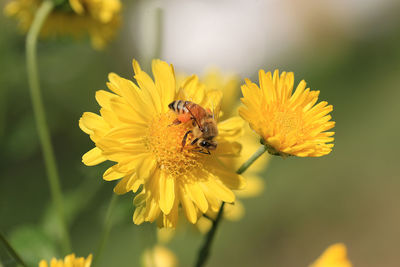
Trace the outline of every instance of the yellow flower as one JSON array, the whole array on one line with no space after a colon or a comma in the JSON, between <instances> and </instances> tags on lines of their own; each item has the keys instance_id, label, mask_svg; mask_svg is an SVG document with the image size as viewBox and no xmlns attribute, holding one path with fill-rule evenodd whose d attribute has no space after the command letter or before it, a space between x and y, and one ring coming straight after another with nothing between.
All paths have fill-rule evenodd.
<instances>
[{"instance_id":1,"label":"yellow flower","mask_svg":"<svg viewBox=\"0 0 400 267\"><path fill-rule=\"evenodd\" d=\"M178 262L176 257L174 253L165 247L160 245L156 245L152 250L148 249L144 252L142 260L142 266L145 267L174 267L178 266Z\"/></svg>"},{"instance_id":2,"label":"yellow flower","mask_svg":"<svg viewBox=\"0 0 400 267\"><path fill-rule=\"evenodd\" d=\"M108 181L122 179L113 190L120 195L129 191L137 192L142 189L133 201L136 207L133 217L134 223L152 222L159 218L159 226L175 227L178 219L178 208L181 204L188 221L195 224L199 216L209 210L218 211L221 200L230 203L235 201L235 196L232 190L245 187L244 179L235 173L231 166L224 166L220 160L225 157L233 157L239 154L241 146L237 141L242 131L243 121L237 116L218 123L219 135L215 138L219 145L210 155L198 152L197 148L190 145L182 146L184 134L193 127L190 122L177 125L172 125L177 115L167 107L174 100L189 100L206 108L218 107L222 96L222 92L215 90L206 90L205 86L199 82L198 77L194 75L188 78L180 88L176 85L173 66L159 60L154 60L152 66L155 82L142 70L137 62L133 60L134 76L139 86L113 73L109 74L108 87L113 93L101 90L96 93L96 99L101 107L99 116L93 113L84 113L79 124L81 129L90 136L96 147L83 155L83 162L90 166L109 160L117 163L105 172L103 178ZM189 133L187 144L194 138Z\"/></svg>"},{"instance_id":3,"label":"yellow flower","mask_svg":"<svg viewBox=\"0 0 400 267\"><path fill-rule=\"evenodd\" d=\"M46 260L41 260L39 263L39 267L90 267L91 265L92 259L92 255L90 254L86 259L82 257L76 258L74 253L66 256L63 261L62 259L58 260L56 258L52 258L49 265Z\"/></svg>"},{"instance_id":4,"label":"yellow flower","mask_svg":"<svg viewBox=\"0 0 400 267\"><path fill-rule=\"evenodd\" d=\"M240 89L240 79L237 75L233 74L223 74L219 69L215 68L210 68L212 69L208 69L202 77L201 80L208 88L213 89L218 89L222 91L224 96L222 100L221 107L222 112L224 117L232 116L237 114L237 104L239 97Z\"/></svg>"},{"instance_id":5,"label":"yellow flower","mask_svg":"<svg viewBox=\"0 0 400 267\"><path fill-rule=\"evenodd\" d=\"M70 0L60 6L56 6L45 22L40 33L42 37L46 37L68 35L78 38L86 34L89 34L92 44L95 49L102 49L115 36L116 32L120 25L120 18L121 4L120 0ZM18 20L20 29L26 33L33 21L36 12L43 0L12 0L6 5L5 10L7 16L14 17Z\"/></svg>"},{"instance_id":6,"label":"yellow flower","mask_svg":"<svg viewBox=\"0 0 400 267\"><path fill-rule=\"evenodd\" d=\"M221 109L223 117L228 117L236 114L239 104L240 80L238 76L233 74L223 74L217 68L207 70L200 80L210 89L220 89L224 96L222 100ZM247 185L243 190L234 191L238 198L248 198L258 196L263 192L264 186L264 180L258 173L266 168L269 160L269 156L265 156L258 159L243 175L246 179ZM261 145L255 133L246 125L242 136L237 141L242 144L242 150L239 157L224 158L222 161L226 166L233 166L236 171ZM243 217L245 213L244 205L238 200L234 203L226 203L223 215L226 220L237 221ZM202 234L208 232L212 224L208 218L201 217L196 225ZM206 214L210 219L216 219L217 211L209 210Z\"/></svg>"},{"instance_id":7,"label":"yellow flower","mask_svg":"<svg viewBox=\"0 0 400 267\"><path fill-rule=\"evenodd\" d=\"M292 95L294 76L292 72L287 73L283 72L280 76L277 69L272 77L271 72L265 73L264 70L259 70L259 77L260 87L253 83L248 78L242 88L243 98L241 99L244 106L240 107L239 113L245 120L249 122L251 128L259 134L263 139L271 154L285 156L292 155L302 157L319 157L330 153L334 144L326 144L333 141L334 132L325 132L334 127L335 122L331 121L331 116L327 114L333 110L333 106L328 104L325 100L315 105L318 99L319 91L311 91L307 88L304 80L301 81Z\"/></svg>"},{"instance_id":8,"label":"yellow flower","mask_svg":"<svg viewBox=\"0 0 400 267\"><path fill-rule=\"evenodd\" d=\"M352 263L348 260L346 247L345 245L341 243L337 243L328 247L318 259L312 264L308 267L352 267Z\"/></svg>"}]
</instances>

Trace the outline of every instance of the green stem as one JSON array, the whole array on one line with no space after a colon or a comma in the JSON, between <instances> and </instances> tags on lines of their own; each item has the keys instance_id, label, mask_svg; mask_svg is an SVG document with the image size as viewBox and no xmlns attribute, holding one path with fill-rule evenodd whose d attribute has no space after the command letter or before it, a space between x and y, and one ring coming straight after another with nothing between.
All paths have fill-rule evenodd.
<instances>
[{"instance_id":1,"label":"green stem","mask_svg":"<svg viewBox=\"0 0 400 267\"><path fill-rule=\"evenodd\" d=\"M196 267L200 267L204 265L209 256L212 242L214 238L217 228L222 217L224 205L225 205L225 202L222 202L216 218L213 222L212 227L208 233L207 234L205 241L198 254L198 259L196 263Z\"/></svg>"},{"instance_id":2,"label":"green stem","mask_svg":"<svg viewBox=\"0 0 400 267\"><path fill-rule=\"evenodd\" d=\"M28 266L23 262L23 260L21 258L8 242L0 232L0 241L3 243L7 250L11 255L18 263L24 267Z\"/></svg>"},{"instance_id":3,"label":"green stem","mask_svg":"<svg viewBox=\"0 0 400 267\"><path fill-rule=\"evenodd\" d=\"M209 256L212 243L213 240L215 236L216 231L220 222L222 218L225 202L222 202L216 218L213 222L212 227L208 233L207 234L204 242L198 254L198 258L195 266L198 267L204 266L205 263ZM266 148L263 144L246 162L242 164L238 170L236 172L237 174L241 174L245 172L259 157L267 151L267 146Z\"/></svg>"},{"instance_id":4,"label":"green stem","mask_svg":"<svg viewBox=\"0 0 400 267\"><path fill-rule=\"evenodd\" d=\"M112 212L116 203L118 195L114 193L113 194L109 204L106 214L102 233L97 251L97 253L95 254L92 266L96 266L101 257L108 239L109 234L112 227Z\"/></svg>"},{"instance_id":5,"label":"green stem","mask_svg":"<svg viewBox=\"0 0 400 267\"><path fill-rule=\"evenodd\" d=\"M237 171L236 173L239 174L241 174L245 172L257 159L267 151L267 147L263 145L261 146L260 146L258 150L244 163L241 166Z\"/></svg>"},{"instance_id":6,"label":"green stem","mask_svg":"<svg viewBox=\"0 0 400 267\"><path fill-rule=\"evenodd\" d=\"M26 42L26 55L28 79L31 97L37 129L41 145L45 163L48 180L52 197L52 199L57 210L62 232L62 248L65 254L71 252L68 232L64 216L63 199L60 185L58 172L50 137L41 96L38 70L37 63L37 42L38 36L44 22L55 6L52 0L44 0L41 4L36 13L32 24L27 35Z\"/></svg>"}]
</instances>

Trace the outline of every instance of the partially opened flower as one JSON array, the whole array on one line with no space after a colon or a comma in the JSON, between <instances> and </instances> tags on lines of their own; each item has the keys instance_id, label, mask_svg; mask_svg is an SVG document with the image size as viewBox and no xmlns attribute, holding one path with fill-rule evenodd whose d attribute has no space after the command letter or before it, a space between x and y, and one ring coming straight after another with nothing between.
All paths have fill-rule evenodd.
<instances>
[{"instance_id":1,"label":"partially opened flower","mask_svg":"<svg viewBox=\"0 0 400 267\"><path fill-rule=\"evenodd\" d=\"M78 38L83 36L89 34L92 44L95 49L102 49L115 35L120 25L120 18L121 4L120 0L67 0L55 7L44 23L40 33L42 37L47 37L68 35ZM44 0L12 0L5 6L5 14L11 17L15 17L18 20L20 29L24 32L27 32L32 23L37 10Z\"/></svg>"},{"instance_id":2,"label":"partially opened flower","mask_svg":"<svg viewBox=\"0 0 400 267\"><path fill-rule=\"evenodd\" d=\"M83 257L75 257L75 254L69 254L71 255L67 255L64 259L60 259L52 258L49 264L46 260L41 260L39 263L39 267L90 267L91 265L92 259L92 255L90 254L86 259Z\"/></svg>"},{"instance_id":3,"label":"partially opened flower","mask_svg":"<svg viewBox=\"0 0 400 267\"><path fill-rule=\"evenodd\" d=\"M347 250L345 245L341 243L337 243L332 245L328 247L316 261L309 266L310 267L352 267L352 263L349 260L347 256Z\"/></svg>"},{"instance_id":4,"label":"partially opened flower","mask_svg":"<svg viewBox=\"0 0 400 267\"><path fill-rule=\"evenodd\" d=\"M264 70L259 70L259 79L260 87L246 79L246 83L242 87L243 98L241 99L244 106L240 107L239 113L245 120L249 122L251 128L261 136L270 153L272 154L284 156L292 155L302 157L319 157L330 153L334 144L332 144L334 132L326 132L335 126L329 114L334 108L325 101L315 104L318 100L319 91L311 91L308 87L306 90L306 84L304 80L301 81L293 94L294 76L292 72L287 73L283 72L280 76L277 69L272 76L271 72L265 73Z\"/></svg>"},{"instance_id":5,"label":"partially opened flower","mask_svg":"<svg viewBox=\"0 0 400 267\"><path fill-rule=\"evenodd\" d=\"M134 199L135 209L133 220L137 225L146 221L152 222L159 218L159 226L175 227L178 219L178 210L181 205L187 219L194 224L200 215L210 210L218 211L221 201L234 202L235 196L231 190L243 188L245 184L243 178L235 173L234 169L221 163L222 158L238 156L241 146L237 141L242 132L243 122L238 116L218 123L217 148L208 154L201 151L194 141L195 137L188 132L194 128L192 122L176 124L177 115L168 105L175 100L189 100L206 109L218 108L222 95L219 90L206 90L205 86L199 82L197 76L190 76L180 88L176 85L173 67L162 61L154 60L152 66L155 82L142 70L137 62L133 62L137 85L113 73L109 75L108 87L113 93L101 90L96 93L96 98L101 107L99 116L93 113L84 113L79 124L82 130L90 135L96 146L82 157L85 165L95 165L107 160L117 162L104 173L103 178L108 181L122 179L113 190L119 194L141 191ZM186 137L186 146L182 143Z\"/></svg>"}]
</instances>

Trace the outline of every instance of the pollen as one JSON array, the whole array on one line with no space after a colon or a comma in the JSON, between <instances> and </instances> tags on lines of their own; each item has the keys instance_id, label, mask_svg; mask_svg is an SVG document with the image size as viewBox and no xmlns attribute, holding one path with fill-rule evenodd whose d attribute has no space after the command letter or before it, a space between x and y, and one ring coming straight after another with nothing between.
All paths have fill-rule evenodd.
<instances>
[{"instance_id":1,"label":"pollen","mask_svg":"<svg viewBox=\"0 0 400 267\"><path fill-rule=\"evenodd\" d=\"M193 140L192 134L188 134L185 146L182 146L182 141L185 135L192 127L190 123L175 125L173 123L177 116L171 111L168 112L157 117L149 124L149 129L148 134L145 140L146 147L155 155L159 168L176 177L181 177L185 176L190 172L199 168L202 167L203 155L195 150L197 149L189 143Z\"/></svg>"}]
</instances>

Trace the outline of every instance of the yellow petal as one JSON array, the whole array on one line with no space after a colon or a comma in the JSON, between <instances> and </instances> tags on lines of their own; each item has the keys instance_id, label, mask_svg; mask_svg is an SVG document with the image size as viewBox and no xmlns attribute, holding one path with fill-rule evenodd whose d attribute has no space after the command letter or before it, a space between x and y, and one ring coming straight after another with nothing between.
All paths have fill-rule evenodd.
<instances>
[{"instance_id":1,"label":"yellow petal","mask_svg":"<svg viewBox=\"0 0 400 267\"><path fill-rule=\"evenodd\" d=\"M241 190L235 191L236 195L241 198L245 198L258 196L259 195L263 192L265 185L263 178L251 173L245 173L244 175L246 178L247 185Z\"/></svg>"},{"instance_id":2,"label":"yellow petal","mask_svg":"<svg viewBox=\"0 0 400 267\"><path fill-rule=\"evenodd\" d=\"M110 181L119 179L126 175L126 173L124 173L117 171L115 165L107 169L103 175L103 179L107 181Z\"/></svg>"},{"instance_id":3,"label":"yellow petal","mask_svg":"<svg viewBox=\"0 0 400 267\"><path fill-rule=\"evenodd\" d=\"M236 201L236 202L232 204L227 202L223 211L223 215L225 219L227 219L231 221L237 221L244 217L245 209L243 205L240 201Z\"/></svg>"},{"instance_id":4,"label":"yellow petal","mask_svg":"<svg viewBox=\"0 0 400 267\"><path fill-rule=\"evenodd\" d=\"M245 121L239 117L235 116L228 119L219 123L218 124L218 129L220 138L223 138L224 140L231 141L236 141L243 135L244 131Z\"/></svg>"},{"instance_id":5,"label":"yellow petal","mask_svg":"<svg viewBox=\"0 0 400 267\"><path fill-rule=\"evenodd\" d=\"M85 112L82 116L79 122L79 126L84 132L88 134L92 134L95 129L103 134L107 131L109 127L108 126L102 117L96 114L89 112Z\"/></svg>"},{"instance_id":6,"label":"yellow petal","mask_svg":"<svg viewBox=\"0 0 400 267\"><path fill-rule=\"evenodd\" d=\"M164 214L169 214L173 206L175 198L175 183L174 178L166 174L165 172L161 171L160 174L159 179L159 183L160 189L159 187L160 196L159 205Z\"/></svg>"},{"instance_id":7,"label":"yellow petal","mask_svg":"<svg viewBox=\"0 0 400 267\"><path fill-rule=\"evenodd\" d=\"M100 91L97 91L95 96L96 100L100 106L106 108L110 108L110 101L115 98L120 97L116 95L107 91L103 90L98 90Z\"/></svg>"},{"instance_id":8,"label":"yellow petal","mask_svg":"<svg viewBox=\"0 0 400 267\"><path fill-rule=\"evenodd\" d=\"M215 196L221 200L225 202L231 203L235 201L235 196L232 191L225 186L221 181L211 177L205 182L204 183Z\"/></svg>"},{"instance_id":9,"label":"yellow petal","mask_svg":"<svg viewBox=\"0 0 400 267\"><path fill-rule=\"evenodd\" d=\"M120 195L124 194L128 192L127 187L127 185L130 179L130 175L126 176L121 180L118 183L114 188L114 192L119 195Z\"/></svg>"},{"instance_id":10,"label":"yellow petal","mask_svg":"<svg viewBox=\"0 0 400 267\"><path fill-rule=\"evenodd\" d=\"M198 184L196 183L192 184L186 184L185 187L186 190L185 190L189 195L192 201L195 203L202 213L205 213L208 209L208 202L202 190Z\"/></svg>"},{"instance_id":11,"label":"yellow petal","mask_svg":"<svg viewBox=\"0 0 400 267\"><path fill-rule=\"evenodd\" d=\"M146 208L145 217L145 221L154 222L152 221L156 220L160 212L160 209L155 199L153 198L149 198L146 202Z\"/></svg>"},{"instance_id":12,"label":"yellow petal","mask_svg":"<svg viewBox=\"0 0 400 267\"><path fill-rule=\"evenodd\" d=\"M152 70L154 77L156 87L158 92L161 97L161 112L166 112L168 109L168 104L172 102L175 98L176 90L176 84L174 70L172 65L170 65L163 61L159 60L152 60Z\"/></svg>"},{"instance_id":13,"label":"yellow petal","mask_svg":"<svg viewBox=\"0 0 400 267\"><path fill-rule=\"evenodd\" d=\"M174 205L169 214L163 216L163 226L166 227L171 228L175 228L178 222L178 206L179 200L178 202L178 197L175 197Z\"/></svg>"},{"instance_id":14,"label":"yellow petal","mask_svg":"<svg viewBox=\"0 0 400 267\"><path fill-rule=\"evenodd\" d=\"M148 177L152 175L156 167L157 163L157 161L152 157L143 157L143 161L138 165L137 170L137 177L143 180L147 179Z\"/></svg>"},{"instance_id":15,"label":"yellow petal","mask_svg":"<svg viewBox=\"0 0 400 267\"><path fill-rule=\"evenodd\" d=\"M348 260L347 255L347 250L345 245L341 243L337 243L332 245L328 247L318 259L312 264L308 267L325 267L329 266L336 267L352 267L352 263Z\"/></svg>"},{"instance_id":16,"label":"yellow petal","mask_svg":"<svg viewBox=\"0 0 400 267\"><path fill-rule=\"evenodd\" d=\"M199 230L202 234L204 234L208 233L212 226L212 221L204 217L200 217L197 222L196 225Z\"/></svg>"},{"instance_id":17,"label":"yellow petal","mask_svg":"<svg viewBox=\"0 0 400 267\"><path fill-rule=\"evenodd\" d=\"M178 185L178 192L179 198L186 216L186 217L190 223L191 222L192 224L196 223L197 219L197 213L192 201L192 200L189 199L188 195L185 191L182 185Z\"/></svg>"},{"instance_id":18,"label":"yellow petal","mask_svg":"<svg viewBox=\"0 0 400 267\"><path fill-rule=\"evenodd\" d=\"M42 259L39 263L39 267L48 267L47 261L43 260Z\"/></svg>"},{"instance_id":19,"label":"yellow petal","mask_svg":"<svg viewBox=\"0 0 400 267\"><path fill-rule=\"evenodd\" d=\"M140 67L137 61L133 59L133 65L135 73L134 79L135 78L139 86L142 90L144 96L149 99L148 101L152 103L152 106L156 113L160 113L163 109L161 106L161 96L156 88L156 87L153 81L149 75L140 69Z\"/></svg>"},{"instance_id":20,"label":"yellow petal","mask_svg":"<svg viewBox=\"0 0 400 267\"><path fill-rule=\"evenodd\" d=\"M222 157L235 157L239 156L242 149L242 145L240 143L236 142L226 142L222 141L222 143L217 137L216 142L217 140L217 146L216 150L211 153L215 156Z\"/></svg>"},{"instance_id":21,"label":"yellow petal","mask_svg":"<svg viewBox=\"0 0 400 267\"><path fill-rule=\"evenodd\" d=\"M219 116L220 107L223 94L222 91L218 90L209 90L206 94L206 96L202 102L201 103L201 104L203 107L211 110L215 117L216 118L220 117Z\"/></svg>"},{"instance_id":22,"label":"yellow petal","mask_svg":"<svg viewBox=\"0 0 400 267\"><path fill-rule=\"evenodd\" d=\"M197 76L196 75L192 75L192 76L186 79L182 85L182 89L181 87L178 94L178 99L191 101L198 104L202 103L203 100L205 96L205 86L199 82L199 80Z\"/></svg>"},{"instance_id":23,"label":"yellow petal","mask_svg":"<svg viewBox=\"0 0 400 267\"><path fill-rule=\"evenodd\" d=\"M85 165L89 166L93 166L99 164L103 162L107 159L99 148L96 147L87 152L82 156L82 161Z\"/></svg>"}]
</instances>

